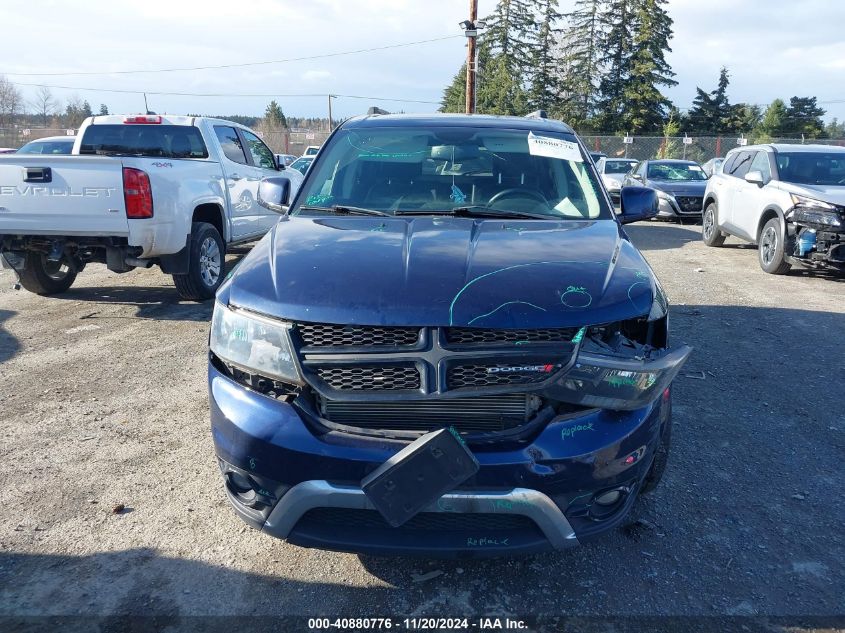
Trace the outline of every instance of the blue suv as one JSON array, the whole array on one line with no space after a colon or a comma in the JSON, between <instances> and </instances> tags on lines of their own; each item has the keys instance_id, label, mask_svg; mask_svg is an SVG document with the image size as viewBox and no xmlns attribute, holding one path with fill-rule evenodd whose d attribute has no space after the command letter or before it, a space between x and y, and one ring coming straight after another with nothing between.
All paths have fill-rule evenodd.
<instances>
[{"instance_id":1,"label":"blue suv","mask_svg":"<svg viewBox=\"0 0 845 633\"><path fill-rule=\"evenodd\" d=\"M620 225L655 216L657 205L653 190L627 186L622 192L618 218L586 149L569 126L537 115L522 117L444 115L376 115L347 120L326 142L293 201L285 178L266 178L259 190L260 203L281 213L279 222L242 261L218 291L210 336L209 385L213 438L228 497L239 516L258 530L302 546L363 553L477 556L528 553L571 546L622 523L638 496L655 488L666 466L671 434L670 384L692 350L668 345L666 297L649 266ZM430 465L405 479L401 503L410 515L398 522L383 514L364 482L387 463L401 463L409 446L446 427L475 462L473 474L433 497L426 481L442 474Z\"/></svg>"}]
</instances>

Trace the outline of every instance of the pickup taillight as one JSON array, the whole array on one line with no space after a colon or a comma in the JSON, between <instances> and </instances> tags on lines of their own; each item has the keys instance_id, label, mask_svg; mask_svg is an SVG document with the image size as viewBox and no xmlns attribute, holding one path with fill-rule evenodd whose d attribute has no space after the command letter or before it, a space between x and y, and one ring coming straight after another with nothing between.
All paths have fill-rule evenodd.
<instances>
[{"instance_id":1,"label":"pickup taillight","mask_svg":"<svg viewBox=\"0 0 845 633\"><path fill-rule=\"evenodd\" d=\"M151 187L149 177L147 173L141 170L127 167L123 167L123 174L124 194L127 218L136 219L153 218L153 201Z\"/></svg>"}]
</instances>

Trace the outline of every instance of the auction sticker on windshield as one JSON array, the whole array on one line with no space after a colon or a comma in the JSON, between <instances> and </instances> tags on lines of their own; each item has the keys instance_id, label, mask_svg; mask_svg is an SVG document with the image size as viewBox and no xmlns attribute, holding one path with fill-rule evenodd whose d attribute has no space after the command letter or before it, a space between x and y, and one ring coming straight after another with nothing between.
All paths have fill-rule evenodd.
<instances>
[{"instance_id":1,"label":"auction sticker on windshield","mask_svg":"<svg viewBox=\"0 0 845 633\"><path fill-rule=\"evenodd\" d=\"M529 154L536 156L540 156L565 160L581 162L583 161L579 147L577 143L549 137L535 135L529 131L528 138Z\"/></svg>"}]
</instances>

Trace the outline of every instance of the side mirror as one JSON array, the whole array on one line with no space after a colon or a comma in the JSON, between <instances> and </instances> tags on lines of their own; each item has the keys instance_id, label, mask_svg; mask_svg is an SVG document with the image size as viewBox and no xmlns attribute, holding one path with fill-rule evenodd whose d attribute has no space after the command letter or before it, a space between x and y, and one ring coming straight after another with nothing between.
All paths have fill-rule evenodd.
<instances>
[{"instance_id":1,"label":"side mirror","mask_svg":"<svg viewBox=\"0 0 845 633\"><path fill-rule=\"evenodd\" d=\"M261 180L259 184L257 200L260 205L273 211L279 213L286 213L289 207L291 186L290 179L283 177L268 177Z\"/></svg>"},{"instance_id":2,"label":"side mirror","mask_svg":"<svg viewBox=\"0 0 845 633\"><path fill-rule=\"evenodd\" d=\"M656 191L650 188L637 186L629 186L621 188L621 212L617 217L622 224L626 224L652 218L656 216L658 212L658 201Z\"/></svg>"},{"instance_id":3,"label":"side mirror","mask_svg":"<svg viewBox=\"0 0 845 633\"><path fill-rule=\"evenodd\" d=\"M637 173L631 173L630 176L633 179L640 181L642 181L642 175L641 175Z\"/></svg>"},{"instance_id":4,"label":"side mirror","mask_svg":"<svg viewBox=\"0 0 845 633\"><path fill-rule=\"evenodd\" d=\"M753 170L746 173L744 180L749 183L754 184L761 187L765 184L763 176L761 172L757 170Z\"/></svg>"}]
</instances>

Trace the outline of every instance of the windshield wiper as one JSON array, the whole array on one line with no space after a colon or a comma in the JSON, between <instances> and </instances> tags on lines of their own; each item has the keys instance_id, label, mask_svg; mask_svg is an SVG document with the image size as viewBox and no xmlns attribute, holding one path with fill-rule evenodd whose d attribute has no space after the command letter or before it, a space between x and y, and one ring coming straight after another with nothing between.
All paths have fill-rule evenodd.
<instances>
[{"instance_id":1,"label":"windshield wiper","mask_svg":"<svg viewBox=\"0 0 845 633\"><path fill-rule=\"evenodd\" d=\"M397 211L395 215L449 215L461 217L480 217L542 219L549 220L556 218L549 214L526 212L528 211L505 210L493 209L484 205L473 205L441 210L427 210Z\"/></svg>"},{"instance_id":2,"label":"windshield wiper","mask_svg":"<svg viewBox=\"0 0 845 633\"><path fill-rule=\"evenodd\" d=\"M306 205L299 207L299 210L306 211L325 211L343 215L366 215L387 216L391 216L392 214L384 211L359 207L342 205L322 206L311 206Z\"/></svg>"}]
</instances>

